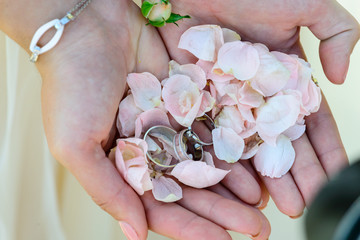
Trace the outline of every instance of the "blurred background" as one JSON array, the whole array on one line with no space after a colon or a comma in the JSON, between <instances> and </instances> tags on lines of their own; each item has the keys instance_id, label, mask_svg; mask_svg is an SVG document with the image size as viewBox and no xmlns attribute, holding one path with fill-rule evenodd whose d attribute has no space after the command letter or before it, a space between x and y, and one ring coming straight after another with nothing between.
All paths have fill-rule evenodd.
<instances>
[{"instance_id":1,"label":"blurred background","mask_svg":"<svg viewBox=\"0 0 360 240\"><path fill-rule=\"evenodd\" d=\"M45 236L54 236L50 239L86 239L90 240L105 239L125 239L117 223L97 206L92 201L78 183L75 178L52 158L47 148L42 125L40 103L41 79L34 65L29 62L27 53L18 47L15 43L0 32L0 240L31 239L49 239ZM301 37L309 62L313 65L314 75L319 81L321 87L326 96L338 125L346 149L351 162L360 156L360 147L358 143L360 134L360 108L359 104L360 78L360 44L354 50L346 82L340 86L333 85L328 81L323 73L318 54L318 46L319 42L306 28L301 31ZM269 219L272 226L271 240L306 240L303 224L304 217L294 220L282 214L277 210L271 200L264 212ZM360 0L338 0L346 9L360 21ZM164 240L169 238L150 233L149 240ZM236 233L232 233L233 239L248 239Z\"/></svg>"}]
</instances>

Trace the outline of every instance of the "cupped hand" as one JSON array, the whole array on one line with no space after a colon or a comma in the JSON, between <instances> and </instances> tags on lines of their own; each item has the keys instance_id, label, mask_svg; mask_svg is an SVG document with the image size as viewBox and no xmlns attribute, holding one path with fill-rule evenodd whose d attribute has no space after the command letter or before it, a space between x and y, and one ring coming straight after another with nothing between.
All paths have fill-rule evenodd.
<instances>
[{"instance_id":1,"label":"cupped hand","mask_svg":"<svg viewBox=\"0 0 360 240\"><path fill-rule=\"evenodd\" d=\"M190 14L191 18L178 22L179 27L170 24L158 29L165 43L171 58L181 63L194 62L194 57L189 53L177 47L179 38L183 32L191 26L205 24L215 24L235 30L246 41L263 43L273 50L296 54L306 59L299 40L299 34L300 26L307 26L317 38L321 40L319 50L321 60L325 74L331 82L339 84L344 82L349 64L350 55L360 35L359 25L353 17L339 4L335 1L318 1L304 0L282 1L256 1L242 0L210 1L198 1L181 0L172 2L173 11L182 15ZM293 143L297 155L291 171L280 179L272 179L265 177L260 177L266 186L275 203L282 212L292 217L296 217L302 214L305 205L310 204L315 195L326 179L334 174L347 164L347 157L338 132L337 127L324 96L319 112L311 115L306 119L307 131L301 138ZM245 201L249 202L249 198L240 194L242 187L244 186L233 181L222 181L234 194ZM239 164L234 164L231 168L245 168L251 171L247 162ZM262 196L264 202L268 199L265 192ZM218 161L218 165L228 168L225 164ZM258 189L251 191L258 196Z\"/></svg>"},{"instance_id":2,"label":"cupped hand","mask_svg":"<svg viewBox=\"0 0 360 240\"><path fill-rule=\"evenodd\" d=\"M130 239L146 239L148 229L175 239L230 239L227 229L251 235L256 239L267 239L270 233L270 226L263 214L255 208L242 203L235 197L231 200L211 191L188 188L184 189L183 198L179 203L166 204L155 201L150 192L140 197L134 191L123 179L105 152L112 144L115 130L114 123L120 101L126 89L126 77L128 73L149 71L162 80L167 74L169 57L160 37L154 28L146 25L137 7L130 1L106 0L108 1L93 1L76 20L65 27L64 35L56 47L47 53L40 55L37 65L43 79L42 94L42 108L44 125L49 146L55 158L71 171L88 193L99 206L119 221L124 231ZM36 28L24 31L14 32L16 20L5 26L7 32L26 49ZM41 9L35 8L34 12L25 11L40 17L43 23L50 20L39 13L34 14ZM22 20L23 25L30 16L24 14ZM70 1L62 4L68 8L72 7ZM225 187L219 186L220 191L227 191ZM45 36L41 43L45 43L49 36ZM9 3L10 10L17 10Z\"/></svg>"}]
</instances>

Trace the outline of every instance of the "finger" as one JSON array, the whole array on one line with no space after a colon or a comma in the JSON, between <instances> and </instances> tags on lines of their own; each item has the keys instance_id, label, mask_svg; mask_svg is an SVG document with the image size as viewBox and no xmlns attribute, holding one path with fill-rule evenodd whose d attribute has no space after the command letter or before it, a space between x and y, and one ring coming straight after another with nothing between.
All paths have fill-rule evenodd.
<instances>
[{"instance_id":1,"label":"finger","mask_svg":"<svg viewBox=\"0 0 360 240\"><path fill-rule=\"evenodd\" d=\"M143 203L145 208L150 230L173 239L182 240L197 239L201 240L214 239L231 239L230 235L221 227L199 216L175 203L163 203L155 200L150 192L146 192L142 197Z\"/></svg>"},{"instance_id":2,"label":"finger","mask_svg":"<svg viewBox=\"0 0 360 240\"><path fill-rule=\"evenodd\" d=\"M279 178L272 178L261 176L260 177L264 183L269 193L277 207L281 212L291 217L295 218L302 215L305 205L304 201L300 192L295 182L290 173L288 173Z\"/></svg>"},{"instance_id":3,"label":"finger","mask_svg":"<svg viewBox=\"0 0 360 240\"><path fill-rule=\"evenodd\" d=\"M307 128L306 132L313 147L327 175L331 177L332 176L343 168L348 165L348 161L347 156L340 137L336 124L324 95L322 95L322 100L319 111L310 115L311 116L306 117L306 124Z\"/></svg>"},{"instance_id":4,"label":"finger","mask_svg":"<svg viewBox=\"0 0 360 240\"><path fill-rule=\"evenodd\" d=\"M314 34L321 41L319 49L320 57L324 71L328 79L333 83L340 84L345 81L346 76L349 65L350 57L354 47L360 36L360 32L359 25L353 16L349 13L336 1L318 1L323 4L318 4L318 10L313 12L313 16L310 16L311 22L309 28Z\"/></svg>"},{"instance_id":5,"label":"finger","mask_svg":"<svg viewBox=\"0 0 360 240\"><path fill-rule=\"evenodd\" d=\"M249 204L256 204L260 202L261 196L261 188L256 180L241 164L237 163L230 164L223 160L219 160L214 153L213 146L205 149L210 152L213 157L215 166L222 169L230 171L221 182L221 183L240 199ZM195 122L192 126L194 130L204 142L212 142L211 136L211 132L206 126L206 125L200 122Z\"/></svg>"},{"instance_id":6,"label":"finger","mask_svg":"<svg viewBox=\"0 0 360 240\"><path fill-rule=\"evenodd\" d=\"M196 189L185 187L183 190L183 198L178 203L182 206L191 211L221 226L226 229L254 237L262 235L263 239L267 239L268 235L263 237L262 231L267 228L268 222L261 217L262 214L257 209L235 201L230 200L212 192L202 189Z\"/></svg>"},{"instance_id":7,"label":"finger","mask_svg":"<svg viewBox=\"0 0 360 240\"><path fill-rule=\"evenodd\" d=\"M71 144L66 146L65 150L61 151L64 155L59 156L62 159L66 159L66 161L62 161L67 168L73 173L80 183L96 203L118 221L121 222L125 234L131 235L143 240L147 239L147 223L143 206L141 201L138 196L133 190L121 177L119 173L111 161L106 157L104 152L100 145L91 141L87 141L86 147L82 149Z\"/></svg>"},{"instance_id":8,"label":"finger","mask_svg":"<svg viewBox=\"0 0 360 240\"><path fill-rule=\"evenodd\" d=\"M239 198L245 202L249 204L255 205L259 203L261 199L261 190L260 186L256 180L240 163L236 163L230 164L224 161L218 159L214 157L214 162L216 167L226 170L230 170L230 171L221 182L227 188ZM215 156L213 150L210 150L210 153Z\"/></svg>"},{"instance_id":9,"label":"finger","mask_svg":"<svg viewBox=\"0 0 360 240\"><path fill-rule=\"evenodd\" d=\"M230 200L231 200L243 203L241 200L225 187L220 183L215 185L214 185L207 188L206 189L219 195Z\"/></svg>"},{"instance_id":10,"label":"finger","mask_svg":"<svg viewBox=\"0 0 360 240\"><path fill-rule=\"evenodd\" d=\"M263 215L261 211L258 211L258 214L262 220L262 228L260 234L257 236L249 236L253 238L252 239L256 240L269 239L269 238L271 231L271 226L267 218Z\"/></svg>"},{"instance_id":11,"label":"finger","mask_svg":"<svg viewBox=\"0 0 360 240\"><path fill-rule=\"evenodd\" d=\"M291 173L304 200L307 206L309 206L319 189L327 180L326 174L319 161L312 147L310 142L305 133L302 137L292 143L296 153L295 161L291 169Z\"/></svg>"},{"instance_id":12,"label":"finger","mask_svg":"<svg viewBox=\"0 0 360 240\"><path fill-rule=\"evenodd\" d=\"M268 190L267 191L266 187L259 177L253 166L249 160L245 160L240 162L245 168L254 178L258 183L261 189L261 197L260 201L254 206L261 210L265 208L266 208L267 205L270 198Z\"/></svg>"}]
</instances>

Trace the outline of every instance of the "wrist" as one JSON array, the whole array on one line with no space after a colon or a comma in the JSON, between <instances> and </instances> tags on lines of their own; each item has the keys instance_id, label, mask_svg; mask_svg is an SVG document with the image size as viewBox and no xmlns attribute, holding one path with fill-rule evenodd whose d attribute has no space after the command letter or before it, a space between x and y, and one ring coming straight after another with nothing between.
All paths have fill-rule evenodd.
<instances>
[{"instance_id":1,"label":"wrist","mask_svg":"<svg viewBox=\"0 0 360 240\"><path fill-rule=\"evenodd\" d=\"M38 28L50 20L63 17L70 8L77 2L73 0L65 0L61 1L51 0L35 0L30 2L23 0L16 1L6 0L0 0L0 7L1 11L0 18L0 27L5 33L22 47L28 51L28 48L32 37ZM42 42L50 39L52 35L51 31L42 39Z\"/></svg>"}]
</instances>

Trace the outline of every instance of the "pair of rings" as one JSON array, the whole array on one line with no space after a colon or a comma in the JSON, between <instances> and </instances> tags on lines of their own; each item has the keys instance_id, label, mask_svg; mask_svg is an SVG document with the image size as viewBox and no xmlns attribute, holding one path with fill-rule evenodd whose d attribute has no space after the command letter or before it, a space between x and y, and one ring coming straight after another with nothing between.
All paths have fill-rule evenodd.
<instances>
[{"instance_id":1,"label":"pair of rings","mask_svg":"<svg viewBox=\"0 0 360 240\"><path fill-rule=\"evenodd\" d=\"M159 126L154 126L147 130L143 138L146 142L149 136L160 138L166 142L171 143L172 147L171 151L173 152L177 161L176 163L164 164L157 159L154 158L151 152L147 151L147 157L150 161L159 166L165 168L173 168L180 162L187 160L202 161L204 154L203 146L209 146L213 144L212 142L203 142L193 130L191 127L184 129L178 133L173 129L167 126L157 125ZM215 125L213 121L209 116L205 114L204 116L196 119L198 121L204 121L205 124L210 131L214 129Z\"/></svg>"}]
</instances>

